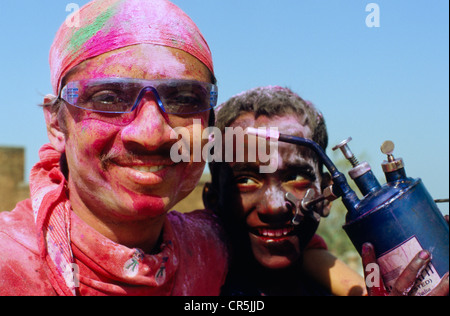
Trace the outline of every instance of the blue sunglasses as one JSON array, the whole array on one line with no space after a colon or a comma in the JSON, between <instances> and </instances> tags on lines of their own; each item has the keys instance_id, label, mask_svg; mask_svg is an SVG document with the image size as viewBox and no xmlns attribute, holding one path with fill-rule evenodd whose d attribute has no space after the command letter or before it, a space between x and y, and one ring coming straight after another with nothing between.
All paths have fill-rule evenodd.
<instances>
[{"instance_id":1,"label":"blue sunglasses","mask_svg":"<svg viewBox=\"0 0 450 316\"><path fill-rule=\"evenodd\" d=\"M218 93L218 88L215 84L190 80L169 79L165 80L149 80L130 78L101 78L99 79L88 79L76 81L72 81L66 84L61 91L60 98L71 105L88 111L100 113L115 114L130 113L134 111L138 106L145 94L149 92L153 93L161 110L167 114L186 115L198 113L212 109L217 105Z\"/></svg>"}]
</instances>

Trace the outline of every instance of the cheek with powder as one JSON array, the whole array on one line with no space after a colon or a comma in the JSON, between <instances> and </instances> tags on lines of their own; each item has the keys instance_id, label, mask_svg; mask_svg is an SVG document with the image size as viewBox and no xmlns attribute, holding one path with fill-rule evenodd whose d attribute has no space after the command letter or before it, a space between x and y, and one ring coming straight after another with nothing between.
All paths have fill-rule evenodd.
<instances>
[{"instance_id":1,"label":"cheek with powder","mask_svg":"<svg viewBox=\"0 0 450 316\"><path fill-rule=\"evenodd\" d=\"M203 139L202 136L207 124L209 114L204 113L193 118L191 118L184 122L171 122L173 123L182 124L177 126L184 126L189 131L190 139L190 162L188 162L182 176L191 181L180 181L180 192L190 192L194 189L204 170L205 165L205 161L203 160L202 153L203 148L209 140L207 139Z\"/></svg>"},{"instance_id":2,"label":"cheek with powder","mask_svg":"<svg viewBox=\"0 0 450 316\"><path fill-rule=\"evenodd\" d=\"M113 147L115 138L120 129L116 126L101 121L93 120L84 120L75 125L71 138L70 135L68 144L70 148L69 154L74 157L67 157L72 159L75 165L72 166L72 170L78 170L81 172L85 172L88 179L98 174L103 175L102 156L106 154L109 154ZM91 172L86 172L86 170L91 170Z\"/></svg>"},{"instance_id":3,"label":"cheek with powder","mask_svg":"<svg viewBox=\"0 0 450 316\"><path fill-rule=\"evenodd\" d=\"M195 163L183 174L185 174L184 179L180 184L179 192L183 195L181 196L184 197L194 190L203 173L205 165L205 163Z\"/></svg>"},{"instance_id":4,"label":"cheek with powder","mask_svg":"<svg viewBox=\"0 0 450 316\"><path fill-rule=\"evenodd\" d=\"M82 124L80 136L79 138L83 140L89 148L84 149L95 154L103 153L111 147L114 140L116 136L120 131L120 127L100 121L86 120Z\"/></svg>"}]
</instances>

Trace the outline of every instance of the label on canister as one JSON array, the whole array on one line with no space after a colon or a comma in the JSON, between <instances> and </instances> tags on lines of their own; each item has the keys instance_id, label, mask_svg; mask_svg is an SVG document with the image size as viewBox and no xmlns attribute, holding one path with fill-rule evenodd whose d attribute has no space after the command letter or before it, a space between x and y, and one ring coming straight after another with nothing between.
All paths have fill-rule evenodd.
<instances>
[{"instance_id":1,"label":"label on canister","mask_svg":"<svg viewBox=\"0 0 450 316\"><path fill-rule=\"evenodd\" d=\"M377 259L383 279L387 291L391 291L398 277L415 256L423 249L416 237L412 237L398 246L390 250L382 255ZM423 269L416 283L410 292L410 295L423 296L430 292L434 287L438 285L441 279L433 265L430 262L425 269Z\"/></svg>"}]
</instances>

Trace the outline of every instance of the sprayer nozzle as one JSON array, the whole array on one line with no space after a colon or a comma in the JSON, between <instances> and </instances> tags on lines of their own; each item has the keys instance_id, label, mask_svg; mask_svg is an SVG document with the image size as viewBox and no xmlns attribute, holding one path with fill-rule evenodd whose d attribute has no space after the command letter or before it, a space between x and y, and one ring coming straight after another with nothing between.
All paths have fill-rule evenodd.
<instances>
[{"instance_id":1,"label":"sprayer nozzle","mask_svg":"<svg viewBox=\"0 0 450 316\"><path fill-rule=\"evenodd\" d=\"M277 129L269 128L271 129L263 128L259 128L257 129L252 127L248 127L245 131L246 134L252 135L272 140L278 140L280 136L280 134Z\"/></svg>"},{"instance_id":2,"label":"sprayer nozzle","mask_svg":"<svg viewBox=\"0 0 450 316\"><path fill-rule=\"evenodd\" d=\"M340 149L344 155L347 160L351 163L353 167L357 167L355 166L359 165L359 161L357 159L351 151L348 145L348 143L353 139L350 137L348 138L332 148L333 151L337 151L335 150Z\"/></svg>"},{"instance_id":3,"label":"sprayer nozzle","mask_svg":"<svg viewBox=\"0 0 450 316\"><path fill-rule=\"evenodd\" d=\"M383 143L380 148L382 153L387 155L388 157L388 161L390 162L394 162L395 160L395 159L392 154L395 148L395 146L393 142L388 140L384 142Z\"/></svg>"},{"instance_id":4,"label":"sprayer nozzle","mask_svg":"<svg viewBox=\"0 0 450 316\"><path fill-rule=\"evenodd\" d=\"M388 172L393 172L398 170L404 168L403 160L400 158L396 159L393 155L393 152L395 148L394 143L391 141L385 141L380 148L382 153L387 155L388 160L383 162L382 164L382 168L385 173Z\"/></svg>"}]
</instances>

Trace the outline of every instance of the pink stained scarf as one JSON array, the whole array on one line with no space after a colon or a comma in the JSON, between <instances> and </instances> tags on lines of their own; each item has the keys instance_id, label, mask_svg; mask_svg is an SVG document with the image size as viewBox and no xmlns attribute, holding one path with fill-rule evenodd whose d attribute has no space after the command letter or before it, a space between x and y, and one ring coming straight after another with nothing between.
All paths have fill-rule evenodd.
<instances>
[{"instance_id":1,"label":"pink stained scarf","mask_svg":"<svg viewBox=\"0 0 450 316\"><path fill-rule=\"evenodd\" d=\"M71 208L65 193L66 182L64 176L61 172L59 166L60 154L49 145L44 145L39 152L40 158L40 162L35 165L31 171L30 178L30 192L32 200L33 213L36 223L38 234L38 244L40 253L43 260L47 263L50 272L48 276L54 288L59 295L75 295L75 279L72 267L74 261L70 243L70 216Z\"/></svg>"},{"instance_id":2,"label":"pink stained scarf","mask_svg":"<svg viewBox=\"0 0 450 316\"><path fill-rule=\"evenodd\" d=\"M33 167L30 177L30 187L33 211L38 233L37 237L40 255L46 266L46 271L52 286L59 296L85 295L218 295L227 273L228 251L221 229L213 215L206 211L198 211L187 214L170 212L164 225L159 252L153 255L145 254L138 249L132 249L109 240L78 218L72 210L66 192L67 182L60 169L60 154L50 145L44 145L39 152L40 162Z\"/></svg>"},{"instance_id":3,"label":"pink stained scarf","mask_svg":"<svg viewBox=\"0 0 450 316\"><path fill-rule=\"evenodd\" d=\"M195 23L180 9L172 3L166 0L95 0L82 7L77 14L79 18L79 26L67 22L63 24L57 33L50 51L51 81L55 96L59 92L61 80L68 71L82 62L88 59L116 49L138 44L152 44L176 48L184 51L195 57L207 66L210 71L214 74L211 52L207 43Z\"/></svg>"}]
</instances>

